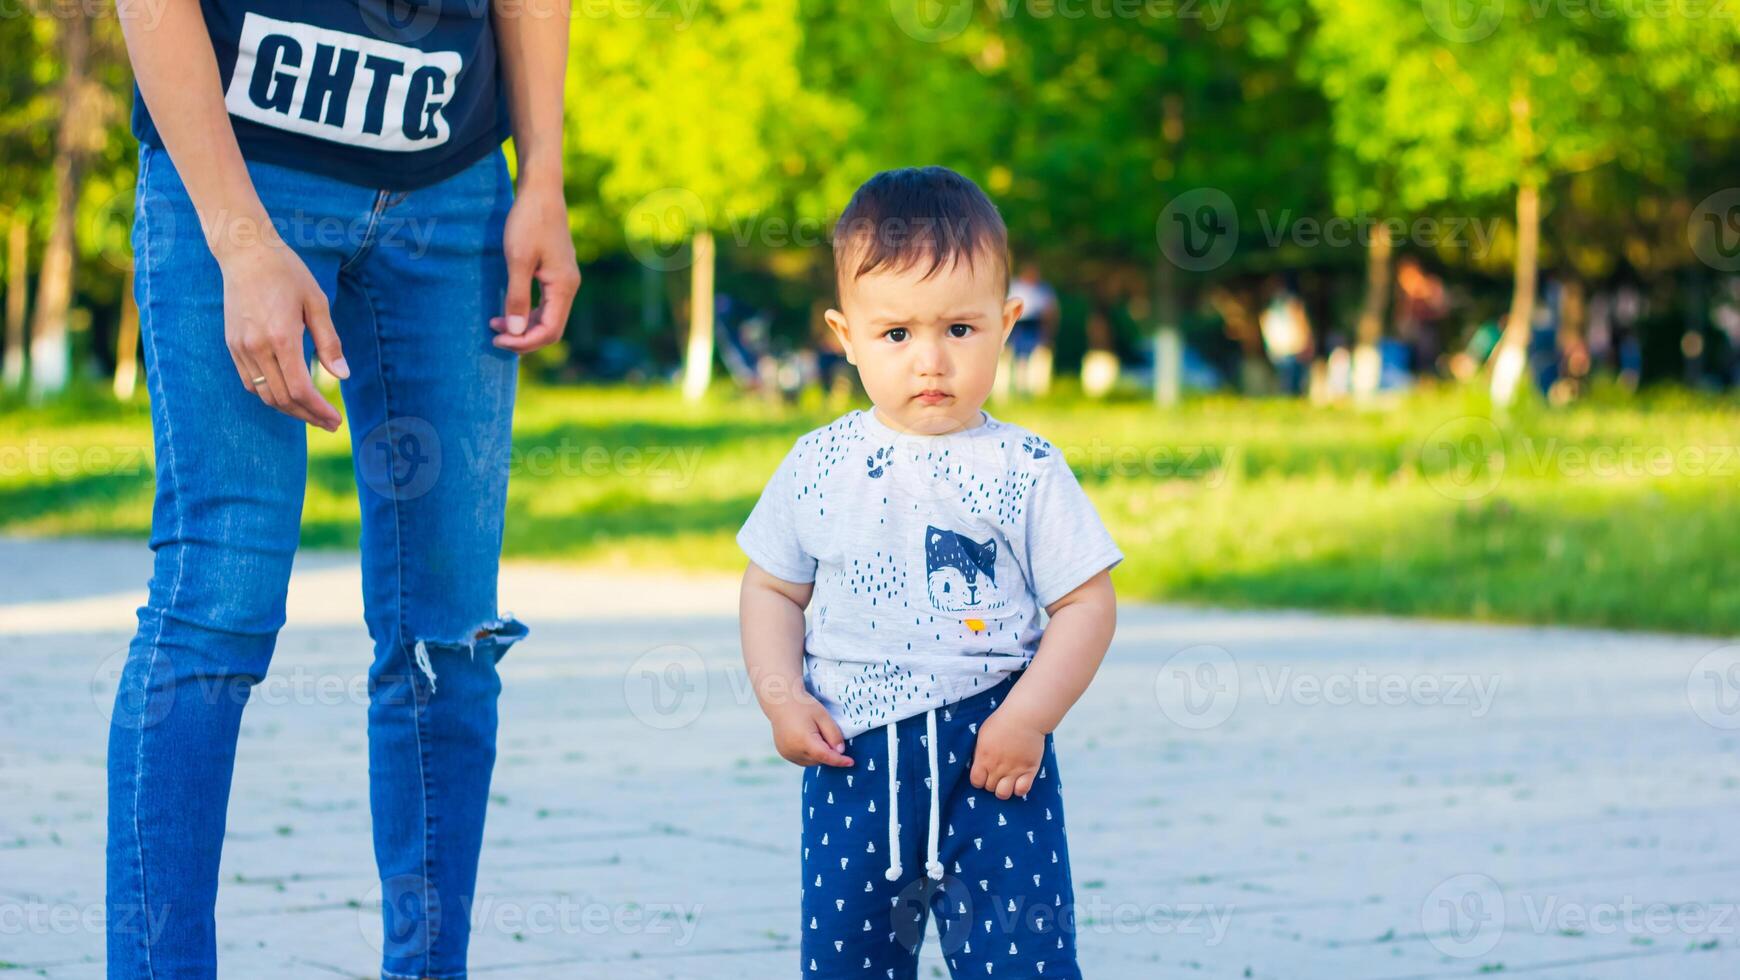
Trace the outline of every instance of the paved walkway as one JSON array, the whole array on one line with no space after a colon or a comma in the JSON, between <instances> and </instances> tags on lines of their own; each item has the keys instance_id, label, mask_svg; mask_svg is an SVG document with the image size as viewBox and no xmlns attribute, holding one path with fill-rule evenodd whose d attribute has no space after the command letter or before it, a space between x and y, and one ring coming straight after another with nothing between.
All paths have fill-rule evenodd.
<instances>
[{"instance_id":1,"label":"paved walkway","mask_svg":"<svg viewBox=\"0 0 1740 980\"><path fill-rule=\"evenodd\" d=\"M1740 972L1740 648L1718 639L1125 605L1109 662L1057 737L1067 792L1084 964L1088 977L1404 978L1506 973L1556 978L1732 978ZM534 630L505 660L502 748L474 918L473 967L478 978L764 978L797 975L797 770L774 756L737 658L735 577L680 578L512 565L503 572L504 604ZM375 977L378 936L366 797L363 679L368 656L352 554L301 558L276 662L245 717L218 911L225 977ZM139 543L0 541L0 976L101 977L105 720L150 556ZM922 976L945 976L932 938Z\"/></svg>"}]
</instances>

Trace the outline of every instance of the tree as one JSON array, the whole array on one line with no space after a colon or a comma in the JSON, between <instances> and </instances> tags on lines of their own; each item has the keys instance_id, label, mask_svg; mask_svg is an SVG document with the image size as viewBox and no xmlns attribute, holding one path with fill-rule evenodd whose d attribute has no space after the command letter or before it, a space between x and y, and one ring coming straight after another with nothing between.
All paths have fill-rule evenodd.
<instances>
[{"instance_id":1,"label":"tree","mask_svg":"<svg viewBox=\"0 0 1740 980\"><path fill-rule=\"evenodd\" d=\"M38 17L0 18L0 46L8 55L0 60L0 165L17 177L0 184L0 212L6 216L6 310L3 384L8 391L22 387L26 379L27 301L31 225L48 197L40 161L52 156L54 123L59 103L51 97L54 25Z\"/></svg>"},{"instance_id":2,"label":"tree","mask_svg":"<svg viewBox=\"0 0 1740 980\"><path fill-rule=\"evenodd\" d=\"M0 61L0 87L6 95L0 114L0 159L32 178L10 182L0 190L0 213L7 213L7 337L4 376L7 387L27 386L33 397L51 396L64 388L70 375L70 315L77 293L82 228L99 231L99 247L107 247L130 213L130 202L117 214L108 196L98 202L100 214L92 215L83 190L94 170L110 185L131 186L131 145L123 133L122 95L131 86L116 24L79 4L42 4L33 10L42 16L5 18L0 40L9 57ZM45 226L32 307L26 316L26 289L30 225ZM27 165L46 158L47 168ZM28 318L30 336L27 344L23 331Z\"/></svg>"},{"instance_id":3,"label":"tree","mask_svg":"<svg viewBox=\"0 0 1740 980\"><path fill-rule=\"evenodd\" d=\"M58 88L60 108L52 163L53 198L49 229L38 278L34 315L31 325L29 390L35 398L60 392L67 384L70 366L69 317L73 295L76 248L75 228L86 159L106 135L97 114L101 103L91 81L92 33L91 13L82 5L71 4L55 7L61 72Z\"/></svg>"},{"instance_id":4,"label":"tree","mask_svg":"<svg viewBox=\"0 0 1740 980\"><path fill-rule=\"evenodd\" d=\"M769 216L797 216L803 204L797 190L813 180L832 138L849 115L804 88L798 68L801 33L796 0L727 0L697 8L692 23L674 8L667 15L576 17L569 77L570 138L575 154L597 163L599 195L607 212L622 216L629 245L641 262L659 271L691 270L690 317L683 381L684 396L692 400L703 395L711 372L714 336L712 283L717 234L732 229L766 229ZM675 249L687 241L687 255Z\"/></svg>"},{"instance_id":5,"label":"tree","mask_svg":"<svg viewBox=\"0 0 1740 980\"><path fill-rule=\"evenodd\" d=\"M1318 39L1325 53L1324 87L1340 123L1336 126L1337 147L1364 168L1393 172L1396 204L1408 210L1449 202L1462 206L1504 193L1514 200L1513 296L1493 375L1493 395L1499 405L1509 402L1523 369L1537 288L1543 192L1554 178L1612 164L1643 174L1661 174L1666 157L1657 89L1629 81L1644 76L1645 60L1631 41L1627 18L1593 8L1542 8L1529 4L1460 6L1453 0L1426 0L1421 6L1402 0L1314 0L1323 25Z\"/></svg>"},{"instance_id":6,"label":"tree","mask_svg":"<svg viewBox=\"0 0 1740 980\"><path fill-rule=\"evenodd\" d=\"M1240 248L1238 229L1253 230L1257 211L1309 211L1321 206L1324 110L1320 96L1295 81L1302 12L1289 3L1187 5L1116 19L1058 15L1061 9L1007 2L956 6L944 21L924 20L919 0L895 0L893 18L878 4L863 5L846 14L818 0L810 5L806 51L816 85L862 111L862 124L852 129L841 168L864 176L884 167L933 162L954 167L981 183L1005 215L1016 255L1039 260L1053 278L1076 285L1097 309L1124 305L1154 325L1157 350L1176 337L1182 291L1271 260L1262 250ZM1207 195L1226 204L1232 238L1215 249L1215 262L1180 268L1163 251L1169 205Z\"/></svg>"}]
</instances>

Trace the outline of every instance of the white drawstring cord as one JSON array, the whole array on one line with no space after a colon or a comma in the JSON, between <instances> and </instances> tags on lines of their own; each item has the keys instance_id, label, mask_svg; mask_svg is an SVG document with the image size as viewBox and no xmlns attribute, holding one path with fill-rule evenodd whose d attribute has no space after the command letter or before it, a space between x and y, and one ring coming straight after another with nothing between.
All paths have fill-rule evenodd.
<instances>
[{"instance_id":1,"label":"white drawstring cord","mask_svg":"<svg viewBox=\"0 0 1740 980\"><path fill-rule=\"evenodd\" d=\"M940 777L937 759L937 733L935 713L933 708L926 715L930 802L926 871L927 876L933 880L942 880L943 868L939 858ZM890 864L885 874L886 881L897 881L904 875L900 859L897 768L898 764L898 735L896 722L886 726L888 745L888 776L889 790L888 823Z\"/></svg>"},{"instance_id":2,"label":"white drawstring cord","mask_svg":"<svg viewBox=\"0 0 1740 980\"><path fill-rule=\"evenodd\" d=\"M927 860L926 868L929 879L940 881L943 876L943 867L939 859L939 791L940 777L937 759L938 747L937 725L934 708L927 713L928 757L930 772L930 804Z\"/></svg>"},{"instance_id":3,"label":"white drawstring cord","mask_svg":"<svg viewBox=\"0 0 1740 980\"><path fill-rule=\"evenodd\" d=\"M887 761L889 792L888 809L888 825L890 865L885 874L886 881L899 881L904 871L900 862L897 771L898 763L898 747L897 724L892 722L886 726L887 738Z\"/></svg>"}]
</instances>

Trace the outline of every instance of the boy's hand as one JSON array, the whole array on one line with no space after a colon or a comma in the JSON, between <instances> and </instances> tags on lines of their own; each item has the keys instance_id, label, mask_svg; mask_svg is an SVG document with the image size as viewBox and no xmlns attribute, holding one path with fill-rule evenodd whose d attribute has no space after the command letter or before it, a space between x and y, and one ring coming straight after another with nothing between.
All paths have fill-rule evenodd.
<instances>
[{"instance_id":1,"label":"boy's hand","mask_svg":"<svg viewBox=\"0 0 1740 980\"><path fill-rule=\"evenodd\" d=\"M820 764L841 767L853 767L854 761L843 753L845 745L840 729L822 705L813 699L806 698L782 705L770 713L775 746L781 756L792 763L804 766Z\"/></svg>"},{"instance_id":2,"label":"boy's hand","mask_svg":"<svg viewBox=\"0 0 1740 980\"><path fill-rule=\"evenodd\" d=\"M1029 791L1043 759L1046 733L1038 727L1000 709L993 712L979 728L970 778L973 787L993 792L1001 800L1008 800L1012 795L1025 796Z\"/></svg>"}]
</instances>

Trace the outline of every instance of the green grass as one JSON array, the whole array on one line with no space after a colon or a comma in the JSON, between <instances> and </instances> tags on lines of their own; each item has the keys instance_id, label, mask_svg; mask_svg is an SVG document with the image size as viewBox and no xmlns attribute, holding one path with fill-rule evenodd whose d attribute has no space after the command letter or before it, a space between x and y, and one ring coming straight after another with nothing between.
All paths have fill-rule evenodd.
<instances>
[{"instance_id":1,"label":"green grass","mask_svg":"<svg viewBox=\"0 0 1740 980\"><path fill-rule=\"evenodd\" d=\"M1276 400L1203 399L1165 413L1142 401L1092 403L1066 393L1043 404L991 405L994 414L1034 429L1062 448L1129 558L1113 575L1122 597L1242 606L1289 606L1728 634L1740 631L1740 415L1733 401L1670 393L1635 398L1608 393L1564 411L1524 405L1496 424L1479 398L1455 391L1415 396L1380 410L1312 406ZM509 557L664 568L740 569L733 535L792 439L843 411L815 402L791 409L722 395L690 407L665 390L527 388L518 407L506 550ZM146 408L88 395L46 408L0 405L0 529L26 534L147 534L150 516L150 431ZM355 546L357 514L346 438L313 432L303 540L309 546Z\"/></svg>"}]
</instances>

